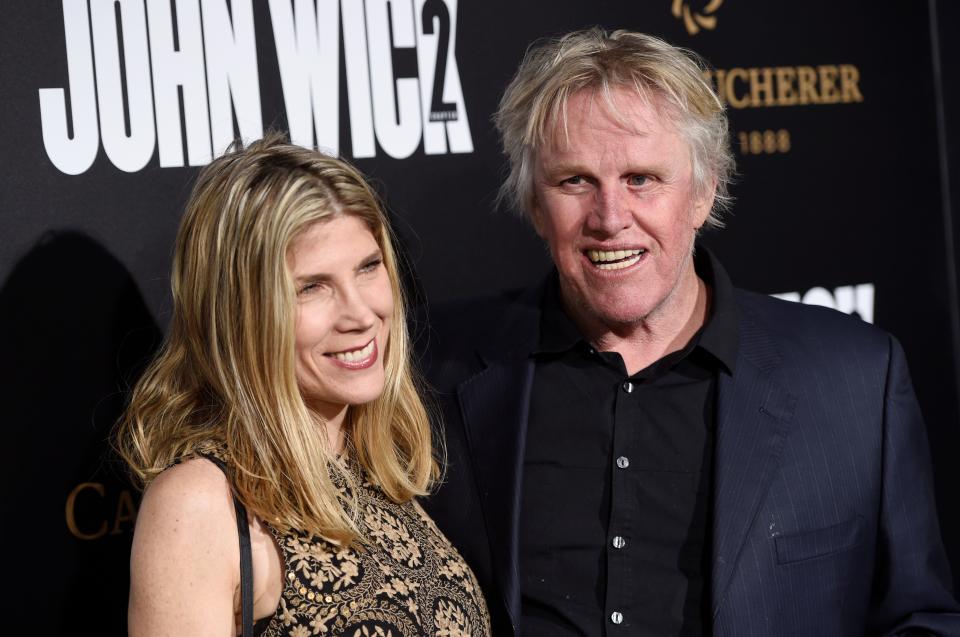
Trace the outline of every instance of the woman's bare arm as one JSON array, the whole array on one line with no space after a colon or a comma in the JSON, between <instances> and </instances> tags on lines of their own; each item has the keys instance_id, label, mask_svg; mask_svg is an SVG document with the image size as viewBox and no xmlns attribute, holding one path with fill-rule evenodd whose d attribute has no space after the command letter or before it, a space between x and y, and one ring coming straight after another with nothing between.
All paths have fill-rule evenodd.
<instances>
[{"instance_id":1,"label":"woman's bare arm","mask_svg":"<svg viewBox=\"0 0 960 637\"><path fill-rule=\"evenodd\" d=\"M190 636L232 636L236 634L235 609L239 579L239 547L235 513L230 489L224 474L210 461L195 458L164 471L145 492L138 516L131 557L131 583L128 626L131 637Z\"/></svg>"}]
</instances>

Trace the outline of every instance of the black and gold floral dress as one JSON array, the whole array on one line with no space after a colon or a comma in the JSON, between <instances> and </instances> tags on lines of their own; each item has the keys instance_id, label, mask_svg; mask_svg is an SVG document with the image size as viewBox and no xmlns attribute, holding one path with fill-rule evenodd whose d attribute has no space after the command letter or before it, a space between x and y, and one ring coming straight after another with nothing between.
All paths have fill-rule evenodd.
<instances>
[{"instance_id":1,"label":"black and gold floral dress","mask_svg":"<svg viewBox=\"0 0 960 637\"><path fill-rule=\"evenodd\" d=\"M357 463L347 460L346 464L358 486L357 498L360 514L360 525L366 541L343 548L308 533L283 533L271 528L285 563L284 586L279 605L274 615L256 622L255 634L265 637L307 637L317 635L342 637L414 637L419 636L490 637L490 621L485 603L474 575L463 559L417 503L395 504L369 480ZM345 502L351 500L347 485L335 480Z\"/></svg>"}]
</instances>

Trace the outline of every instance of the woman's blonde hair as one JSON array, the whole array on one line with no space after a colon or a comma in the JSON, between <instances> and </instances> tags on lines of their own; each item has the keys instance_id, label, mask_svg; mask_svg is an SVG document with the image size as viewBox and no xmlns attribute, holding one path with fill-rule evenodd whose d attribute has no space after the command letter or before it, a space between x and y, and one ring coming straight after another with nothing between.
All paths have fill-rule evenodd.
<instances>
[{"instance_id":1,"label":"woman's blonde hair","mask_svg":"<svg viewBox=\"0 0 960 637\"><path fill-rule=\"evenodd\" d=\"M169 336L137 384L116 432L116 446L144 487L170 464L216 445L226 454L236 492L251 512L277 528L311 531L337 542L349 543L359 535L355 519L338 499L331 472L351 480L333 455L318 417L309 411L299 389L294 368L295 292L286 257L293 241L311 225L347 214L365 221L381 250L395 300L389 338L384 356L385 388L374 402L349 408L345 423L356 459L388 497L399 503L425 493L439 471L432 453L430 424L409 362L410 343L405 320L405 304L388 222L379 199L360 173L346 162L286 142L282 135L272 134L244 149L238 144L200 171L178 232L172 271L173 313Z\"/></svg>"},{"instance_id":2,"label":"woman's blonde hair","mask_svg":"<svg viewBox=\"0 0 960 637\"><path fill-rule=\"evenodd\" d=\"M655 36L623 30L609 33L598 27L569 33L559 38L539 41L529 48L516 74L505 91L494 117L511 170L500 190L500 201L506 201L519 213L529 216L533 203L533 168L537 153L557 125L565 132L567 101L582 90L595 91L614 115L624 119L613 98L613 89L624 88L634 91L641 99L661 98L667 106L664 114L671 119L690 147L695 185L703 193L715 183L713 208L706 225L721 226L720 212L729 206L732 200L728 191L735 163L729 140L728 123L724 105L703 75L706 64L694 52L671 45Z\"/></svg>"}]
</instances>

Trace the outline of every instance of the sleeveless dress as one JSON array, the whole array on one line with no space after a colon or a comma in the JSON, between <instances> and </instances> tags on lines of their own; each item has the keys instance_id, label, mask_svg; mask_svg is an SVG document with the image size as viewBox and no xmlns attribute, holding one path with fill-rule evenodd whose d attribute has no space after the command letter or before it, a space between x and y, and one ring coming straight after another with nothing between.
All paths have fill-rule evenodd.
<instances>
[{"instance_id":1,"label":"sleeveless dress","mask_svg":"<svg viewBox=\"0 0 960 637\"><path fill-rule=\"evenodd\" d=\"M489 614L477 580L467 564L415 500L402 504L393 503L367 476L357 463L348 458L345 463L356 485L360 528L366 540L347 547L338 546L308 532L282 532L265 523L280 549L284 564L283 589L278 607L274 614L256 622L253 633L262 637L308 637L316 635L343 637L491 637ZM351 494L345 481L335 473L334 483L340 492L341 502L351 502Z\"/></svg>"}]
</instances>

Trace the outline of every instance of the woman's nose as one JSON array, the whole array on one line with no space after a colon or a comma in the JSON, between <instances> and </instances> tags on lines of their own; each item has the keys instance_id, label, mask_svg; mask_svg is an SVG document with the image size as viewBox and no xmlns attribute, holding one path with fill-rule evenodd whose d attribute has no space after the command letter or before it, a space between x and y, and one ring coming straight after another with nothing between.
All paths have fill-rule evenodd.
<instances>
[{"instance_id":1,"label":"woman's nose","mask_svg":"<svg viewBox=\"0 0 960 637\"><path fill-rule=\"evenodd\" d=\"M339 321L342 329L350 331L364 331L374 327L376 320L376 314L360 290L355 286L351 286L343 291Z\"/></svg>"}]
</instances>

